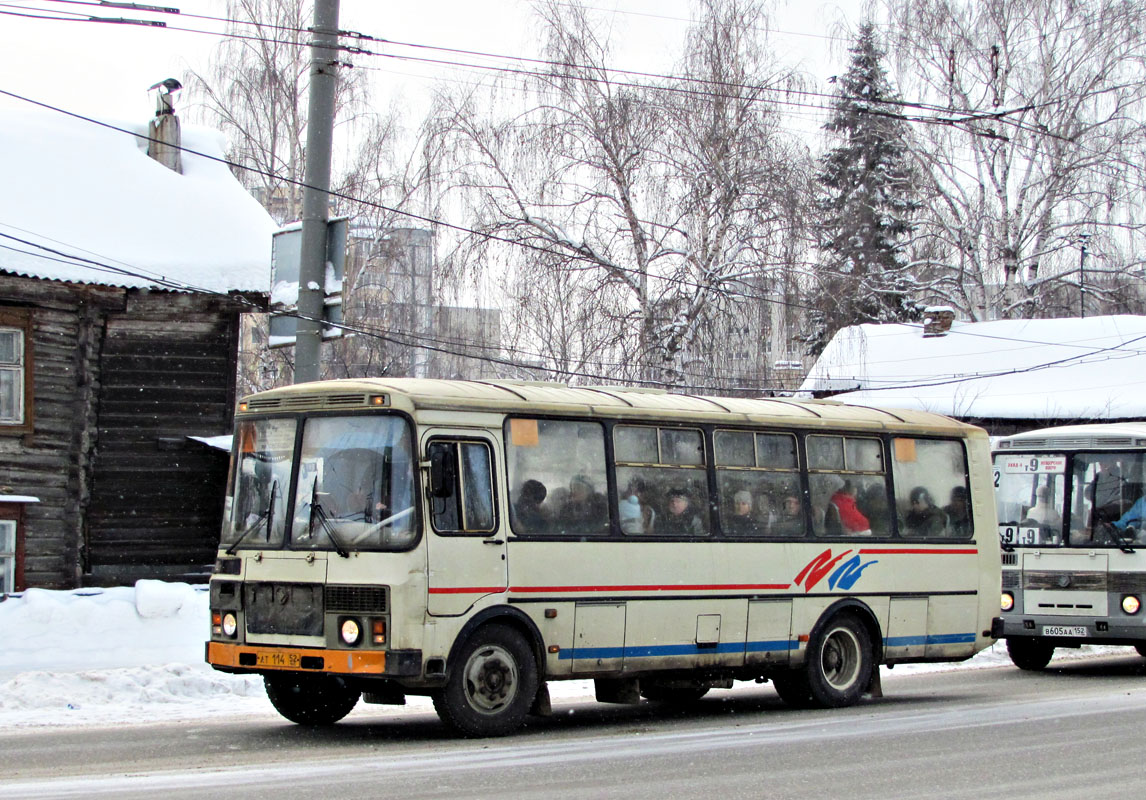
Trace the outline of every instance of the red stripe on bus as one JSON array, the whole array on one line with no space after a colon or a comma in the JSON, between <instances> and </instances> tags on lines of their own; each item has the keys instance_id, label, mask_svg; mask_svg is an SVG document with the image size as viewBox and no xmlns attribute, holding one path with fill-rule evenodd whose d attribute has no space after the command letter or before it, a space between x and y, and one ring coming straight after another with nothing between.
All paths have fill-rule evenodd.
<instances>
[{"instance_id":1,"label":"red stripe on bus","mask_svg":"<svg viewBox=\"0 0 1146 800\"><path fill-rule=\"evenodd\" d=\"M506 587L432 587L428 590L430 594L477 594L502 593L506 591Z\"/></svg>"},{"instance_id":2,"label":"red stripe on bus","mask_svg":"<svg viewBox=\"0 0 1146 800\"><path fill-rule=\"evenodd\" d=\"M931 555L945 555L952 554L977 555L979 551L976 549L923 549L901 548L866 548L858 550L860 555L894 554Z\"/></svg>"},{"instance_id":3,"label":"red stripe on bus","mask_svg":"<svg viewBox=\"0 0 1146 800\"><path fill-rule=\"evenodd\" d=\"M531 586L527 587L515 586L510 588L511 592L530 593L555 592L605 592L628 591L699 591L742 590L785 590L790 588L790 584L729 584L727 585L621 585L599 586Z\"/></svg>"}]
</instances>

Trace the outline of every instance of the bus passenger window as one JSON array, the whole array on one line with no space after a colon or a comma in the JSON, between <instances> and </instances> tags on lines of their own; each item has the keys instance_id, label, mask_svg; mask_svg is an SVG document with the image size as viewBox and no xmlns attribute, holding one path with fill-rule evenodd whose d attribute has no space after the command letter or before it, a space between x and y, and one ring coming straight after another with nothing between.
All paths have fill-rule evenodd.
<instances>
[{"instance_id":1,"label":"bus passenger window","mask_svg":"<svg viewBox=\"0 0 1146 800\"><path fill-rule=\"evenodd\" d=\"M967 467L963 444L958 441L933 439L895 438L892 442L892 460L896 510L901 536L917 538L968 538L973 535L972 514L967 483Z\"/></svg>"},{"instance_id":2,"label":"bus passenger window","mask_svg":"<svg viewBox=\"0 0 1146 800\"><path fill-rule=\"evenodd\" d=\"M509 418L505 424L506 451L512 528L515 534L560 535L601 535L609 532L609 514L605 465L604 430L602 424L590 422L520 418Z\"/></svg>"}]
</instances>

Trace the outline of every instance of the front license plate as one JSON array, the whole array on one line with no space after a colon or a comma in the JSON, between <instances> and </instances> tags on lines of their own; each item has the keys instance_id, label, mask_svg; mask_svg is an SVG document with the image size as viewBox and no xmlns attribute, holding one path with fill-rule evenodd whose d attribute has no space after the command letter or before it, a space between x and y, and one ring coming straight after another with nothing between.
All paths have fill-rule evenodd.
<instances>
[{"instance_id":1,"label":"front license plate","mask_svg":"<svg viewBox=\"0 0 1146 800\"><path fill-rule=\"evenodd\" d=\"M1042 631L1042 636L1069 637L1086 637L1088 633L1086 626L1059 626L1053 625L1051 626L1043 626Z\"/></svg>"},{"instance_id":2,"label":"front license plate","mask_svg":"<svg viewBox=\"0 0 1146 800\"><path fill-rule=\"evenodd\" d=\"M257 666L267 667L288 668L295 669L300 667L300 655L293 653L262 652L257 654Z\"/></svg>"}]
</instances>

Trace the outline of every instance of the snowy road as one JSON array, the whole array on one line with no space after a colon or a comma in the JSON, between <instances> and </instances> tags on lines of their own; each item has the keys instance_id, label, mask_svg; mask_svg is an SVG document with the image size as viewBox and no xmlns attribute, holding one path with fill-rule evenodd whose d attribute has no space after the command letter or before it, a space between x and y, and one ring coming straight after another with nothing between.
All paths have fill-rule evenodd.
<instances>
[{"instance_id":1,"label":"snowy road","mask_svg":"<svg viewBox=\"0 0 1146 800\"><path fill-rule=\"evenodd\" d=\"M1146 743L1140 733L1146 722L1146 661L1130 654L1059 662L1044 674L1021 673L1010 667L890 676L885 681L886 697L847 710L788 711L769 688L749 686L714 695L689 712L669 712L647 704L634 708L558 701L554 718L533 721L519 736L479 742L448 740L429 710L363 712L331 730L301 729L270 717L217 723L202 720L100 729L80 728L26 730L0 735L0 798L178 798L201 797L268 798L486 797L515 798L589 797L662 798L684 797L855 798L975 798L998 795L1013 800L1055 797L1126 798L1146 792Z\"/></svg>"}]
</instances>

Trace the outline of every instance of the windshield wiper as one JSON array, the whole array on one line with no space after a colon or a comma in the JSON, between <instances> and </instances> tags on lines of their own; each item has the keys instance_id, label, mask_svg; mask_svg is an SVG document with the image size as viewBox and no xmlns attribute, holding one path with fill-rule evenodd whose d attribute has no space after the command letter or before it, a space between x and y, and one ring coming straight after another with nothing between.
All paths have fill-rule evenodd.
<instances>
[{"instance_id":1,"label":"windshield wiper","mask_svg":"<svg viewBox=\"0 0 1146 800\"><path fill-rule=\"evenodd\" d=\"M349 552L337 536L324 509L318 501L317 480L317 475L312 485L312 491L309 524L309 530L313 536L315 519L319 520L320 526L340 557L349 558Z\"/></svg>"},{"instance_id":2,"label":"windshield wiper","mask_svg":"<svg viewBox=\"0 0 1146 800\"><path fill-rule=\"evenodd\" d=\"M224 551L228 555L234 555L239 544L251 533L260 527L265 520L267 533L267 541L269 542L270 534L272 529L274 513L274 508L277 492L277 478L273 483L267 507L251 525L241 532L237 539Z\"/></svg>"}]
</instances>

